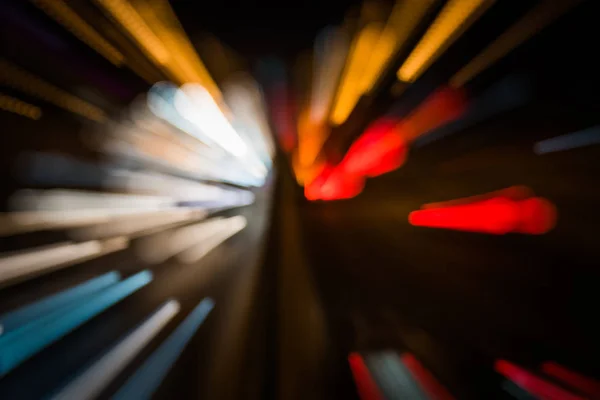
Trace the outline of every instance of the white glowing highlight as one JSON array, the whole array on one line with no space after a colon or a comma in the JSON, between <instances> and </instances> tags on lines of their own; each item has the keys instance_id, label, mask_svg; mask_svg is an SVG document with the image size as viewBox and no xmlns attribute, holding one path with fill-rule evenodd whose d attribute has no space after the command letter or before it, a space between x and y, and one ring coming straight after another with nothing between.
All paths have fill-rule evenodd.
<instances>
[{"instance_id":1,"label":"white glowing highlight","mask_svg":"<svg viewBox=\"0 0 600 400\"><path fill-rule=\"evenodd\" d=\"M195 125L207 136L215 143L233 155L238 157L243 155L248 151L247 146L232 126L210 94L205 88L197 84L190 83L182 86L175 95L174 104L178 113Z\"/></svg>"}]
</instances>

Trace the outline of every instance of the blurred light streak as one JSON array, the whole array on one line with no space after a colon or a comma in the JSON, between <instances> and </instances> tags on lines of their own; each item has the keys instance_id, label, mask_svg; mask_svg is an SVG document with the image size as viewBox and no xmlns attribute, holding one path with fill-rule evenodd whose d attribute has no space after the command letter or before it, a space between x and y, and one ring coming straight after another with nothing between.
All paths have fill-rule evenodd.
<instances>
[{"instance_id":1,"label":"blurred light streak","mask_svg":"<svg viewBox=\"0 0 600 400\"><path fill-rule=\"evenodd\" d=\"M587 146L600 144L600 126L596 126L584 130L548 139L538 142L534 146L534 152L539 155L573 149Z\"/></svg>"},{"instance_id":2,"label":"blurred light streak","mask_svg":"<svg viewBox=\"0 0 600 400\"><path fill-rule=\"evenodd\" d=\"M171 56L168 64L168 68L180 84L187 83L196 83L201 85L207 89L224 112L226 112L225 106L221 101L221 94L219 89L206 68L186 34L177 17L167 0L153 0L152 3L148 2L135 2L134 4L140 14L147 22L150 27L165 45Z\"/></svg>"},{"instance_id":3,"label":"blurred light streak","mask_svg":"<svg viewBox=\"0 0 600 400\"><path fill-rule=\"evenodd\" d=\"M407 153L407 147L406 143L397 130L397 121L392 119L381 119L371 124L366 130L351 146L345 156L341 164L341 168L348 174L369 177L373 177L397 169L404 163Z\"/></svg>"},{"instance_id":4,"label":"blurred light streak","mask_svg":"<svg viewBox=\"0 0 600 400\"><path fill-rule=\"evenodd\" d=\"M463 205L496 198L505 198L516 201L524 200L534 196L534 192L526 186L511 186L511 187L483 194L446 201L422 204L421 209L431 209L454 206Z\"/></svg>"},{"instance_id":5,"label":"blurred light streak","mask_svg":"<svg viewBox=\"0 0 600 400\"><path fill-rule=\"evenodd\" d=\"M405 82L413 82L487 9L493 2L493 0L449 0L411 53L398 70L397 75L398 79Z\"/></svg>"},{"instance_id":6,"label":"blurred light streak","mask_svg":"<svg viewBox=\"0 0 600 400\"><path fill-rule=\"evenodd\" d=\"M467 204L436 208L431 208L410 212L408 219L410 224L414 226L421 226L501 235L509 233L541 234L546 233L554 227L556 219L556 209L550 202L542 198L535 197L519 201L514 201L504 197L496 197Z\"/></svg>"},{"instance_id":7,"label":"blurred light streak","mask_svg":"<svg viewBox=\"0 0 600 400\"><path fill-rule=\"evenodd\" d=\"M189 341L194 335L207 316L214 306L214 301L209 298L205 298L197 305L180 325L176 329L150 356L144 363L129 379L112 398L115 400L128 400L133 398L141 400L150 399L182 352Z\"/></svg>"},{"instance_id":8,"label":"blurred light streak","mask_svg":"<svg viewBox=\"0 0 600 400\"><path fill-rule=\"evenodd\" d=\"M501 80L493 85L477 98L469 101L468 106L463 114L458 119L449 121L426 132L424 132L416 138L413 143L413 147L419 148L435 141L456 133L460 132L480 122L502 113L524 105L532 98L532 89L526 77L520 76L510 76Z\"/></svg>"},{"instance_id":9,"label":"blurred light streak","mask_svg":"<svg viewBox=\"0 0 600 400\"><path fill-rule=\"evenodd\" d=\"M168 218L165 214L177 214L174 208L165 210L131 209L87 209L70 211L66 210L38 211L27 211L7 213L0 215L0 236L42 230L52 230L81 227L89 225L106 224L117 224L113 227L104 229L91 228L90 232L102 235L123 231L133 234L138 232L136 227L143 228L143 222L136 222L143 218L147 218L156 222L163 217ZM197 212L192 212L189 216L203 213L202 209Z\"/></svg>"},{"instance_id":10,"label":"blurred light streak","mask_svg":"<svg viewBox=\"0 0 600 400\"><path fill-rule=\"evenodd\" d=\"M149 92L146 101L135 102L132 112L133 123L127 120L117 123L111 124L106 135L97 138L103 151L118 158L125 159L129 165L133 161L144 166L188 178L228 182L244 186L259 186L263 184L268 171L254 152L248 152L241 158L233 157L210 139L198 126L187 120L177 112L174 103L176 95L180 93L180 101L187 101L187 97L182 95L178 88L171 83L161 82L153 86ZM216 111L221 115L220 122L227 122L220 110ZM245 146L242 138L237 138ZM224 127L220 124L219 129Z\"/></svg>"},{"instance_id":11,"label":"blurred light streak","mask_svg":"<svg viewBox=\"0 0 600 400\"><path fill-rule=\"evenodd\" d=\"M362 78L362 89L365 94L372 91L378 79L388 66L393 56L404 44L426 13L436 2L436 0L397 0L385 26L369 59Z\"/></svg>"},{"instance_id":12,"label":"blurred light streak","mask_svg":"<svg viewBox=\"0 0 600 400\"><path fill-rule=\"evenodd\" d=\"M25 93L53 104L58 107L97 122L102 122L106 120L106 115L103 110L77 97L72 95L57 87L16 66L11 64L4 60L0 60L0 83Z\"/></svg>"},{"instance_id":13,"label":"blurred light streak","mask_svg":"<svg viewBox=\"0 0 600 400\"><path fill-rule=\"evenodd\" d=\"M409 371L394 351L384 351L377 353L372 353L365 356L365 361L372 375L386 399L393 400L411 399L420 400L427 400L428 398L412 378Z\"/></svg>"},{"instance_id":14,"label":"blurred light streak","mask_svg":"<svg viewBox=\"0 0 600 400\"><path fill-rule=\"evenodd\" d=\"M225 107L221 102L221 95L219 90L189 41L176 16L167 1L154 1L151 7L144 2L136 2L135 6L126 0L96 0L120 25L138 44L155 64L166 73L169 78L176 80L179 84L190 83L199 84L207 88L213 98L218 102L220 107Z\"/></svg>"},{"instance_id":15,"label":"blurred light streak","mask_svg":"<svg viewBox=\"0 0 600 400\"><path fill-rule=\"evenodd\" d=\"M328 164L324 164L321 169L311 182L306 182L304 189L304 193L306 198L312 201L317 200L321 198L321 188L331 174L333 170L333 166Z\"/></svg>"},{"instance_id":16,"label":"blurred light streak","mask_svg":"<svg viewBox=\"0 0 600 400\"><path fill-rule=\"evenodd\" d=\"M178 261L185 263L193 263L198 261L212 250L231 237L245 228L247 224L246 218L242 216L235 216L224 221L224 226L213 235L207 238L201 242L186 250L177 255Z\"/></svg>"},{"instance_id":17,"label":"blurred light streak","mask_svg":"<svg viewBox=\"0 0 600 400\"><path fill-rule=\"evenodd\" d=\"M47 296L41 299L4 314L0 316L0 334L14 330L30 322L43 316L48 313L73 303L78 302L92 294L104 289L118 282L121 278L120 273L116 271L112 271L91 279L53 295Z\"/></svg>"},{"instance_id":18,"label":"blurred light streak","mask_svg":"<svg viewBox=\"0 0 600 400\"><path fill-rule=\"evenodd\" d=\"M215 143L236 157L242 157L248 150L246 145L229 121L221 111L219 107L206 89L199 85L195 84L184 84L175 96L174 103L177 110L183 117L194 124Z\"/></svg>"},{"instance_id":19,"label":"blurred light streak","mask_svg":"<svg viewBox=\"0 0 600 400\"><path fill-rule=\"evenodd\" d=\"M10 203L15 210L58 211L73 212L77 210L112 210L118 213L127 213L133 211L153 211L165 209L175 205L174 199L166 195L147 195L127 194L109 193L63 189L38 190L34 189L21 189L11 196Z\"/></svg>"},{"instance_id":20,"label":"blurred light streak","mask_svg":"<svg viewBox=\"0 0 600 400\"><path fill-rule=\"evenodd\" d=\"M363 359L358 353L352 353L348 356L348 360L353 377L361 400L382 400L384 399L370 373Z\"/></svg>"},{"instance_id":21,"label":"blurred light streak","mask_svg":"<svg viewBox=\"0 0 600 400\"><path fill-rule=\"evenodd\" d=\"M189 209L183 208L181 209L159 211L155 213L128 217L121 217L114 221L80 228L72 229L69 233L70 236L79 240L86 240L119 236L136 237L150 234L158 230L166 229L181 223L196 221L207 216L209 212L202 209Z\"/></svg>"},{"instance_id":22,"label":"blurred light streak","mask_svg":"<svg viewBox=\"0 0 600 400\"><path fill-rule=\"evenodd\" d=\"M299 170L309 169L317 159L323 145L329 135L329 128L322 122L314 122L309 115L309 110L306 110L298 116L298 125L297 168ZM301 173L303 171L297 171Z\"/></svg>"},{"instance_id":23,"label":"blurred light streak","mask_svg":"<svg viewBox=\"0 0 600 400\"><path fill-rule=\"evenodd\" d=\"M340 166L347 174L364 177L374 177L394 170L400 167L406 160L409 144L421 135L459 117L465 110L467 102L465 91L447 88L442 88L433 93L406 118L399 120L389 117L385 117L373 122L351 146L347 152Z\"/></svg>"},{"instance_id":24,"label":"blurred light streak","mask_svg":"<svg viewBox=\"0 0 600 400\"><path fill-rule=\"evenodd\" d=\"M497 38L450 79L449 84L454 87L458 87L463 86L480 73L505 56L518 46L532 37L574 6L581 2L581 0L568 1L562 0L544 0L540 2L523 17Z\"/></svg>"},{"instance_id":25,"label":"blurred light streak","mask_svg":"<svg viewBox=\"0 0 600 400\"><path fill-rule=\"evenodd\" d=\"M330 117L330 123L334 125L341 125L348 117L354 108L360 97L364 86L362 82L363 76L373 49L376 45L382 30L381 24L376 23L370 23L361 30L353 41L349 53L345 69L343 73Z\"/></svg>"},{"instance_id":26,"label":"blurred light streak","mask_svg":"<svg viewBox=\"0 0 600 400\"><path fill-rule=\"evenodd\" d=\"M126 0L96 0L98 4L102 6L132 37L150 57L154 61L159 65L166 66L170 58L170 53L160 39L158 38L132 5Z\"/></svg>"},{"instance_id":27,"label":"blurred light streak","mask_svg":"<svg viewBox=\"0 0 600 400\"><path fill-rule=\"evenodd\" d=\"M164 304L142 323L105 354L86 369L50 399L55 400L88 400L95 399L108 385L139 354L142 349L150 343L159 333L178 313L181 305L175 300L169 300Z\"/></svg>"},{"instance_id":28,"label":"blurred light streak","mask_svg":"<svg viewBox=\"0 0 600 400\"><path fill-rule=\"evenodd\" d=\"M21 280L62 268L110 253L124 249L128 246L128 242L127 238L118 237L103 241L94 240L81 243L63 243L35 248L13 254L5 255L0 259L0 286L9 285Z\"/></svg>"},{"instance_id":29,"label":"blurred light streak","mask_svg":"<svg viewBox=\"0 0 600 400\"><path fill-rule=\"evenodd\" d=\"M318 125L322 124L325 120L330 110L337 85L344 66L349 46L347 34L343 29L334 27L329 27L319 33L315 41L314 52L313 77L312 90L310 104L310 121Z\"/></svg>"},{"instance_id":30,"label":"blurred light streak","mask_svg":"<svg viewBox=\"0 0 600 400\"><path fill-rule=\"evenodd\" d=\"M119 66L123 64L125 57L82 18L66 4L64 0L33 0L33 3L72 33L76 37L85 43L113 64Z\"/></svg>"},{"instance_id":31,"label":"blurred light streak","mask_svg":"<svg viewBox=\"0 0 600 400\"><path fill-rule=\"evenodd\" d=\"M275 148L271 131L268 120L265 101L261 89L253 78L247 74L239 74L224 85L223 95L226 102L235 117L234 119L236 130L241 133L254 150L262 162L267 168L271 168L271 160L274 156L275 152Z\"/></svg>"},{"instance_id":32,"label":"blurred light streak","mask_svg":"<svg viewBox=\"0 0 600 400\"><path fill-rule=\"evenodd\" d=\"M232 217L228 218L216 217L205 221L179 228L173 231L163 232L153 236L145 238L136 247L136 251L140 258L146 262L152 264L157 264L163 262L169 258L193 247L197 244L203 244L212 237L228 229L229 227L240 223L235 221L244 217Z\"/></svg>"},{"instance_id":33,"label":"blurred light streak","mask_svg":"<svg viewBox=\"0 0 600 400\"><path fill-rule=\"evenodd\" d=\"M570 386L572 388L576 389L580 392L593 398L600 398L600 382L576 372L572 371L561 365L555 362L544 362L541 367L542 372L547 375Z\"/></svg>"},{"instance_id":34,"label":"blurred light streak","mask_svg":"<svg viewBox=\"0 0 600 400\"><path fill-rule=\"evenodd\" d=\"M327 200L327 201L353 198L362 192L364 185L364 178L360 176L349 174L344 171L342 165L334 166L330 166L323 169L319 176L312 181L309 185L305 187L305 195L308 200Z\"/></svg>"},{"instance_id":35,"label":"blurred light streak","mask_svg":"<svg viewBox=\"0 0 600 400\"><path fill-rule=\"evenodd\" d=\"M401 357L402 362L408 369L413 378L418 382L421 387L428 395L431 400L454 400L454 398L443 385L440 384L437 380L420 362L415 356L409 353L405 353Z\"/></svg>"},{"instance_id":36,"label":"blurred light streak","mask_svg":"<svg viewBox=\"0 0 600 400\"><path fill-rule=\"evenodd\" d=\"M69 307L63 308L47 314L34 322L0 337L0 376L4 375L33 355L91 319L151 282L154 277L150 271L144 270L90 297L85 302L77 303Z\"/></svg>"},{"instance_id":37,"label":"blurred light streak","mask_svg":"<svg viewBox=\"0 0 600 400\"><path fill-rule=\"evenodd\" d=\"M432 94L412 112L405 118L399 121L398 129L405 141L411 142L423 134L458 118L464 113L467 108L468 101L466 93L462 89L442 88L437 90Z\"/></svg>"},{"instance_id":38,"label":"blurred light streak","mask_svg":"<svg viewBox=\"0 0 600 400\"><path fill-rule=\"evenodd\" d=\"M19 99L6 95L0 93L0 110L2 110L20 115L26 117L30 119L37 120L42 116L42 112L40 108L25 102Z\"/></svg>"},{"instance_id":39,"label":"blurred light streak","mask_svg":"<svg viewBox=\"0 0 600 400\"><path fill-rule=\"evenodd\" d=\"M521 367L504 360L497 360L494 365L496 371L530 393L543 399L560 400L583 400L584 398L574 394L542 379Z\"/></svg>"}]
</instances>

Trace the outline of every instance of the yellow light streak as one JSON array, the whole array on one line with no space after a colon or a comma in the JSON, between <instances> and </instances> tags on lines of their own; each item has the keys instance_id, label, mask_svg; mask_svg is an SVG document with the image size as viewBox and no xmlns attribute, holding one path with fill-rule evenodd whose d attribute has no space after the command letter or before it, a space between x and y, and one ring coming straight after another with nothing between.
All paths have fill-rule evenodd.
<instances>
[{"instance_id":1,"label":"yellow light streak","mask_svg":"<svg viewBox=\"0 0 600 400\"><path fill-rule=\"evenodd\" d=\"M398 79L405 82L413 82L475 21L493 2L493 0L450 0L440 12L438 16L403 64L399 69L397 73Z\"/></svg>"}]
</instances>

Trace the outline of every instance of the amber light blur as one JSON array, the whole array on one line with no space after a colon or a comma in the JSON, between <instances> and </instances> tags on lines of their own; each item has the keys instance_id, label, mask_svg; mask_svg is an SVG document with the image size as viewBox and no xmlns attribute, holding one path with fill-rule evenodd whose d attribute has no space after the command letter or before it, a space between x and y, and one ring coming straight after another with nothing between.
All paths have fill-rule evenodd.
<instances>
[{"instance_id":1,"label":"amber light blur","mask_svg":"<svg viewBox=\"0 0 600 400\"><path fill-rule=\"evenodd\" d=\"M380 24L375 23L371 23L361 30L352 45L346 67L342 77L333 109L330 118L331 125L341 125L348 117L354 108L363 92L364 85L363 80L363 75L368 64L370 56L379 39L381 28Z\"/></svg>"},{"instance_id":2,"label":"amber light blur","mask_svg":"<svg viewBox=\"0 0 600 400\"><path fill-rule=\"evenodd\" d=\"M465 30L470 26L483 11L494 2L490 0L450 0L441 11L439 15L406 60L399 69L397 73L398 79L405 82L411 82L417 79L460 35Z\"/></svg>"},{"instance_id":3,"label":"amber light blur","mask_svg":"<svg viewBox=\"0 0 600 400\"><path fill-rule=\"evenodd\" d=\"M411 212L408 218L410 225L418 226L494 234L520 233L527 234L545 234L554 227L556 220L556 209L552 203L545 199L537 197L533 197L522 200L514 200L507 197L497 196L486 199L457 205L434 207L429 205L424 209Z\"/></svg>"}]
</instances>

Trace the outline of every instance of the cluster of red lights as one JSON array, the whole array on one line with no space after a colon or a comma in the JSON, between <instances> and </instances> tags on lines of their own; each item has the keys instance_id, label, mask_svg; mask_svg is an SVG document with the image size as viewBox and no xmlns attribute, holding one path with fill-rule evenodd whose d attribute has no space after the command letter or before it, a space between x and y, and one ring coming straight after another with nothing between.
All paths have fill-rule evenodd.
<instances>
[{"instance_id":1,"label":"cluster of red lights","mask_svg":"<svg viewBox=\"0 0 600 400\"><path fill-rule=\"evenodd\" d=\"M574 371L554 362L544 362L541 366L541 374L537 373L505 360L495 360L494 367L495 371L515 384L524 391L538 398L554 400L582 400L590 398L595 399L600 398L600 382ZM411 378L430 399L443 400L451 400L455 398L418 359L412 353L404 353L399 356L398 361L404 365L409 373ZM359 396L363 400L378 400L384 398L380 386L362 357L359 353L352 353L347 357Z\"/></svg>"},{"instance_id":2,"label":"cluster of red lights","mask_svg":"<svg viewBox=\"0 0 600 400\"><path fill-rule=\"evenodd\" d=\"M410 143L419 136L441 125L458 117L464 112L467 102L463 90L445 88L437 91L428 98L412 113L404 119L383 118L372 123L350 147L341 163L335 165L326 165L313 181L305 186L305 195L308 200L334 200L352 198L361 192L366 179L378 176L400 168L406 160Z\"/></svg>"}]
</instances>

